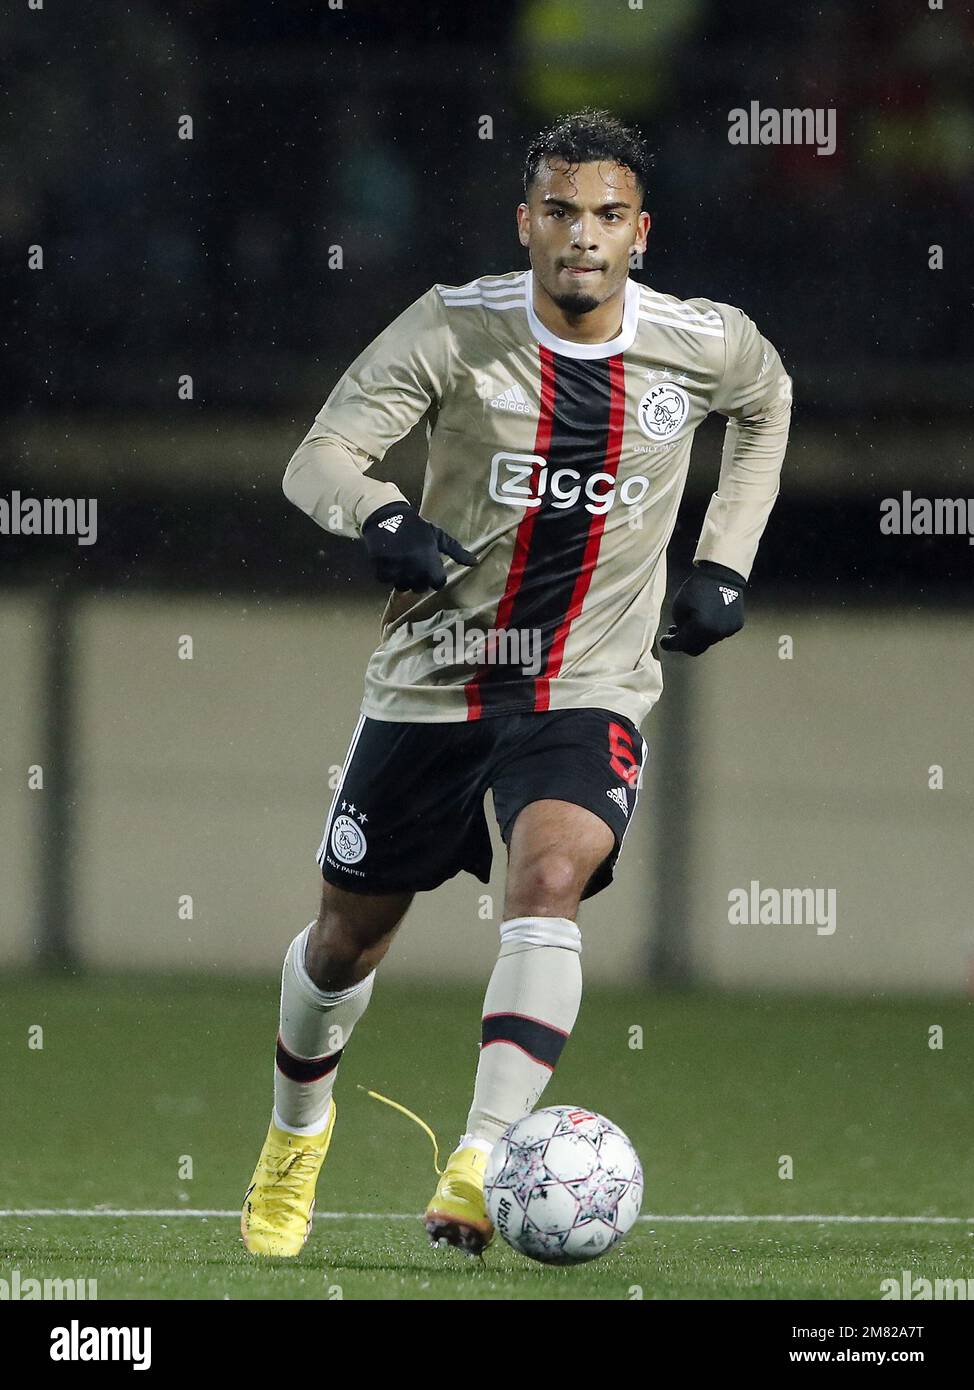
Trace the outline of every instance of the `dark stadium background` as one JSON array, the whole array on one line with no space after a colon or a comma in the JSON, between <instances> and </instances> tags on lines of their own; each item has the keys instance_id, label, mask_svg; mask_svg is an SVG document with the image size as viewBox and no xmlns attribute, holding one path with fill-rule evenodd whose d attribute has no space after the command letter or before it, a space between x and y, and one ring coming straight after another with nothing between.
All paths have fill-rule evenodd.
<instances>
[{"instance_id":1,"label":"dark stadium background","mask_svg":"<svg viewBox=\"0 0 974 1390\"><path fill-rule=\"evenodd\" d=\"M12 118L4 154L3 227L13 300L6 322L8 418L3 434L3 485L28 490L40 473L97 481L105 539L81 558L64 547L76 583L328 590L365 574L356 548L315 534L277 495L286 458L351 355L434 281L453 283L522 266L512 226L525 144L541 122L590 98L641 124L657 156L647 204L654 221L643 280L682 297L700 294L745 306L782 353L794 376L797 426L781 498L756 573L762 588L795 588L788 601L967 602L971 596L970 552L918 538L907 553L878 534L877 501L924 472L972 494L967 432L974 351L971 310L974 167L970 13L931 13L913 0L877 4L647 3L646 48L558 47L559 5L360 3L173 6L136 2L18 20L9 46ZM840 144L829 158L807 148L729 146L726 111L754 98L767 105L836 107ZM32 544L3 542L3 582L32 582L51 557ZM22 247L43 232L48 270L24 274ZM699 512L686 510L672 553L685 562ZM181 371L193 371L197 399L178 403L170 386ZM180 143L173 133L181 111L195 114L195 139ZM344 244L345 269L328 271L327 246ZM944 245L945 269L929 271L926 248ZM533 80L540 61L549 65L545 105ZM493 140L478 139L478 117L493 117ZM606 74L601 80L579 80L578 66Z\"/></svg>"},{"instance_id":2,"label":"dark stadium background","mask_svg":"<svg viewBox=\"0 0 974 1390\"><path fill-rule=\"evenodd\" d=\"M879 503L898 494L972 499L974 17L957 4L647 0L635 27L625 0L369 3L46 4L4 17L8 118L0 152L0 232L6 284L0 495L98 497L98 542L0 536L0 935L3 1101L10 1128L0 1209L237 1204L267 1117L280 955L314 909L314 845L357 710L362 651L382 608L360 547L322 532L282 496L283 469L340 372L380 329L434 282L453 284L527 265L513 229L526 142L562 112L596 104L640 125L655 152L649 251L638 278L665 292L739 304L777 347L794 380L795 414L781 491L752 573L745 633L698 663L668 661L666 692L646 731L654 750L643 827L630 836L623 881L593 903L585 947L595 983L551 1098L600 1106L629 1129L647 1164L647 1210L674 1213L913 1213L959 1224L910 1227L641 1231L616 1290L608 1264L593 1266L590 1297L617 1297L663 1270L656 1297L873 1297L885 1272L970 1273L971 1043L974 937L970 922L972 557L966 536L883 536ZM418 908L375 1006L343 1063L343 1122L323 1208L419 1211L431 1176L424 1142L355 1091L357 1081L400 1097L449 1135L469 1090L490 937L471 878ZM478 1297L422 1265L413 1230L363 1252L363 1225L343 1227L339 1248L317 1234L297 1270L266 1275L226 1255L228 1227L70 1225L14 1225L10 1258L60 1267L79 1250L114 1296L313 1297L322 1260L363 1297ZM838 886L843 925L833 939L726 929L726 887L749 880ZM728 144L727 111L755 100L765 107L836 108L838 149ZM702 427L670 561L671 590L684 578L715 478L724 421ZM376 469L419 498L423 444L418 430ZM549 1297L564 1289L507 1262L508 1297ZM202 634L192 694L170 651L184 631ZM198 1155L198 1181L175 1182L175 1155ZM133 1284L127 1230L153 1273ZM176 893L197 894L196 921L175 919ZM797 634L800 661L777 660L780 632ZM45 1052L25 1055L26 1028L45 1024ZM778 1181L778 1154L795 1153L799 1182ZM26 790L25 767L45 766L44 796ZM73 1143L37 1145L55 1117ZM631 1022L646 1026L645 1054L625 1042ZM941 762L946 789L928 791L927 765ZM624 956L611 943L640 913ZM926 1045L932 1024L945 1028L942 1054ZM44 271L26 269L33 244L44 246ZM182 114L194 117L194 139L176 138ZM195 398L178 400L177 379L189 373Z\"/></svg>"}]
</instances>

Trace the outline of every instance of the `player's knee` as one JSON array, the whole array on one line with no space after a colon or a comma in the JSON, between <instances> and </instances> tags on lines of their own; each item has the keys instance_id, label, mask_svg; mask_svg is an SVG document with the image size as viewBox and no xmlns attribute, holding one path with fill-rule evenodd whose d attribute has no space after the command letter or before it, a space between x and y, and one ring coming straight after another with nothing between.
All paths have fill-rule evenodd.
<instances>
[{"instance_id":1,"label":"player's knee","mask_svg":"<svg viewBox=\"0 0 974 1390\"><path fill-rule=\"evenodd\" d=\"M366 917L346 908L345 905L330 903L322 906L310 934L310 949L329 954L352 955L371 946L387 932L385 928Z\"/></svg>"},{"instance_id":2,"label":"player's knee","mask_svg":"<svg viewBox=\"0 0 974 1390\"><path fill-rule=\"evenodd\" d=\"M314 984L324 990L342 990L358 983L384 956L391 941L392 933L377 927L375 923L329 908L323 908L309 933L305 957L307 971Z\"/></svg>"},{"instance_id":3,"label":"player's knee","mask_svg":"<svg viewBox=\"0 0 974 1390\"><path fill-rule=\"evenodd\" d=\"M542 915L564 915L573 911L588 873L567 853L549 852L531 859L519 869L515 882L511 885L512 895L521 904L530 903L528 911Z\"/></svg>"},{"instance_id":4,"label":"player's knee","mask_svg":"<svg viewBox=\"0 0 974 1390\"><path fill-rule=\"evenodd\" d=\"M313 942L321 948L346 952L373 948L393 935L407 909L413 894L398 894L385 897L374 897L347 892L324 881L320 909L311 934Z\"/></svg>"}]
</instances>

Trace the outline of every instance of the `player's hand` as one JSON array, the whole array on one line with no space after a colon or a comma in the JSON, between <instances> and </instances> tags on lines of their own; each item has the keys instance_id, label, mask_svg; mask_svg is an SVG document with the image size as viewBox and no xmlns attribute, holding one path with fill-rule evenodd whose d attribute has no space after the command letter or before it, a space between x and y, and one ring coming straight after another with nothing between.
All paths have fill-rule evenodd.
<instances>
[{"instance_id":1,"label":"player's hand","mask_svg":"<svg viewBox=\"0 0 974 1390\"><path fill-rule=\"evenodd\" d=\"M744 625L743 594L747 582L735 571L709 561L700 561L675 595L672 607L673 623L660 639L660 647L666 651L678 651L697 657L714 644L738 632Z\"/></svg>"},{"instance_id":2,"label":"player's hand","mask_svg":"<svg viewBox=\"0 0 974 1390\"><path fill-rule=\"evenodd\" d=\"M403 591L425 592L430 589L439 590L446 584L446 572L440 557L442 553L462 564L472 566L479 563L477 557L465 549L455 538L424 519L407 503L391 502L380 507L368 517L362 527L362 538L367 546L377 580Z\"/></svg>"}]
</instances>

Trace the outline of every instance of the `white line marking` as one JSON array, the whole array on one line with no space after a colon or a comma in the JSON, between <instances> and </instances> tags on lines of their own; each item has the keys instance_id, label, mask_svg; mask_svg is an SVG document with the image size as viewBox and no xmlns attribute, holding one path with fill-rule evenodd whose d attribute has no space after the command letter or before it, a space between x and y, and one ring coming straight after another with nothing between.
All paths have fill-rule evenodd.
<instances>
[{"instance_id":1,"label":"white line marking","mask_svg":"<svg viewBox=\"0 0 974 1390\"><path fill-rule=\"evenodd\" d=\"M974 1217L817 1214L736 1215L732 1214L650 1214L637 1218L640 1223L758 1224L763 1223L932 1225L974 1225ZM0 1218L83 1217L149 1218L239 1218L239 1210L177 1208L173 1209L120 1209L99 1207L82 1209L70 1208L0 1209ZM315 1219L393 1221L422 1219L422 1213L392 1213L315 1211Z\"/></svg>"},{"instance_id":2,"label":"white line marking","mask_svg":"<svg viewBox=\"0 0 974 1390\"><path fill-rule=\"evenodd\" d=\"M127 1218L240 1218L240 1210L179 1208L175 1209L119 1209L109 1208L63 1209L50 1208L46 1209L0 1209L0 1217L104 1217ZM417 1220L420 1214L341 1212L315 1211L315 1219L396 1220Z\"/></svg>"},{"instance_id":3,"label":"white line marking","mask_svg":"<svg viewBox=\"0 0 974 1390\"><path fill-rule=\"evenodd\" d=\"M714 1223L821 1223L844 1224L916 1224L921 1225L934 1224L959 1225L974 1224L974 1217L932 1216L855 1215L807 1214L736 1215L642 1215L636 1219L641 1222Z\"/></svg>"}]
</instances>

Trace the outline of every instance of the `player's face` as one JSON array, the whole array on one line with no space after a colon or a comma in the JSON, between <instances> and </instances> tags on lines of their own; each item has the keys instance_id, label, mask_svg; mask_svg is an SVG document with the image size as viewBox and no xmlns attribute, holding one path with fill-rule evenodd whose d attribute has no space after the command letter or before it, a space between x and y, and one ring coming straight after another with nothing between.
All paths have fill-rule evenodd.
<instances>
[{"instance_id":1,"label":"player's face","mask_svg":"<svg viewBox=\"0 0 974 1390\"><path fill-rule=\"evenodd\" d=\"M565 314L587 314L621 291L628 274L630 251L644 251L651 218L640 210L641 199L634 175L627 167L609 162L592 162L573 166L561 161L543 163L529 191L528 202L518 206L519 240L528 250L534 276Z\"/></svg>"}]
</instances>

